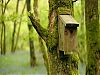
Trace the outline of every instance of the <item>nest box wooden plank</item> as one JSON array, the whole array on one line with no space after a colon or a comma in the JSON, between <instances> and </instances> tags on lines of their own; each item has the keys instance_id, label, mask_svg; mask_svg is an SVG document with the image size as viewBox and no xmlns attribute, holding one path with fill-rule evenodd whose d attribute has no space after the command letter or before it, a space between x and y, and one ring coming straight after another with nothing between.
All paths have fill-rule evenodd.
<instances>
[{"instance_id":1,"label":"nest box wooden plank","mask_svg":"<svg viewBox=\"0 0 100 75\"><path fill-rule=\"evenodd\" d=\"M58 18L59 22L58 20L58 26L59 40L59 49L60 51L64 51L64 54L70 54L76 50L77 50L77 43L75 42L77 42L76 38L77 32L77 28L79 25L78 21L77 23L76 20L70 15L59 15L59 20Z\"/></svg>"}]
</instances>

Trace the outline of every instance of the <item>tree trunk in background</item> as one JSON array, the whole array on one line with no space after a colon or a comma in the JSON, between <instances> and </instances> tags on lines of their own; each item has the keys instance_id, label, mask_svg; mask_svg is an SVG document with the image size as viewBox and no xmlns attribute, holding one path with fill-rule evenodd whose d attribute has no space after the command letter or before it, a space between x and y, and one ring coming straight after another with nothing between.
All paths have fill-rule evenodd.
<instances>
[{"instance_id":1,"label":"tree trunk in background","mask_svg":"<svg viewBox=\"0 0 100 75\"><path fill-rule=\"evenodd\" d=\"M19 36L21 27L22 19L24 12L26 4L26 0L25 3L20 16L21 16L20 19L18 30L16 40L14 48L14 52L16 50L19 39Z\"/></svg>"},{"instance_id":2,"label":"tree trunk in background","mask_svg":"<svg viewBox=\"0 0 100 75\"><path fill-rule=\"evenodd\" d=\"M6 27L4 21L2 22L4 23L2 23L4 27L4 36L3 47L3 54L7 53L6 52Z\"/></svg>"},{"instance_id":3,"label":"tree trunk in background","mask_svg":"<svg viewBox=\"0 0 100 75\"><path fill-rule=\"evenodd\" d=\"M99 22L98 7L98 0L85 0L85 14L86 28L86 35L87 49L87 64L86 71L86 75L100 75L99 70L100 72L100 52L98 39L99 37Z\"/></svg>"},{"instance_id":4,"label":"tree trunk in background","mask_svg":"<svg viewBox=\"0 0 100 75\"><path fill-rule=\"evenodd\" d=\"M14 27L13 25L14 29L13 27L12 39L11 52L14 53L15 51L14 47L15 45L15 38L16 30L17 20L14 21ZM16 10L16 14L18 14L19 1L20 0L17 0Z\"/></svg>"},{"instance_id":5,"label":"tree trunk in background","mask_svg":"<svg viewBox=\"0 0 100 75\"><path fill-rule=\"evenodd\" d=\"M3 24L2 22L1 31L1 54L3 54ZM3 14L3 5L2 7L2 16ZM3 0L2 1L2 6L3 4Z\"/></svg>"},{"instance_id":6,"label":"tree trunk in background","mask_svg":"<svg viewBox=\"0 0 100 75\"><path fill-rule=\"evenodd\" d=\"M29 39L30 49L30 63L33 68L36 64L36 60L34 48L34 41L32 35L33 37L33 29L32 24L31 24L28 22L29 35ZM31 11L31 5L30 7L31 2L30 4L31 0L26 0L27 6L27 10L28 12Z\"/></svg>"},{"instance_id":7,"label":"tree trunk in background","mask_svg":"<svg viewBox=\"0 0 100 75\"><path fill-rule=\"evenodd\" d=\"M41 51L43 55L44 63L47 69L48 69L48 60L46 50L44 45L43 42L42 38L39 36L38 35L39 41L40 51ZM38 10L38 0L34 0L34 6L33 4L34 9L34 13L35 17L37 17L40 22L40 20L38 14L39 13Z\"/></svg>"},{"instance_id":8,"label":"tree trunk in background","mask_svg":"<svg viewBox=\"0 0 100 75\"><path fill-rule=\"evenodd\" d=\"M6 51L6 34L5 23L6 22L2 21L2 25L1 38L1 54L5 55Z\"/></svg>"},{"instance_id":9,"label":"tree trunk in background","mask_svg":"<svg viewBox=\"0 0 100 75\"><path fill-rule=\"evenodd\" d=\"M48 57L47 52L43 43L43 41L41 37L39 35L38 39L39 37L39 42L40 50L42 53L44 61L45 66L47 70L48 73L49 66L48 68L49 65L48 64L49 60L48 62Z\"/></svg>"},{"instance_id":10,"label":"tree trunk in background","mask_svg":"<svg viewBox=\"0 0 100 75\"><path fill-rule=\"evenodd\" d=\"M1 31L2 29L1 34L1 54L5 55L6 51L6 26L3 18L2 23L2 27ZM11 0L8 0L6 3L5 1L5 5L3 0L2 0L2 16L4 17L7 6L10 1ZM3 5L4 5L4 6L3 7Z\"/></svg>"},{"instance_id":11,"label":"tree trunk in background","mask_svg":"<svg viewBox=\"0 0 100 75\"><path fill-rule=\"evenodd\" d=\"M1 54L3 54L3 47L2 49L3 45L3 25L1 25Z\"/></svg>"}]
</instances>

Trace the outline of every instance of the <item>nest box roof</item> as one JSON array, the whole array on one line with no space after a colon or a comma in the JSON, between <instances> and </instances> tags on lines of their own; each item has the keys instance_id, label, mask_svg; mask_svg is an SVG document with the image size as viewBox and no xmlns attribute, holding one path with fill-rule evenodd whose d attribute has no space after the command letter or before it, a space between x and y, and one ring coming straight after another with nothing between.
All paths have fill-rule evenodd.
<instances>
[{"instance_id":1,"label":"nest box roof","mask_svg":"<svg viewBox=\"0 0 100 75\"><path fill-rule=\"evenodd\" d=\"M70 15L59 15L59 17L64 24L65 26L69 26L70 27L75 26L75 27L79 26L79 23Z\"/></svg>"}]
</instances>

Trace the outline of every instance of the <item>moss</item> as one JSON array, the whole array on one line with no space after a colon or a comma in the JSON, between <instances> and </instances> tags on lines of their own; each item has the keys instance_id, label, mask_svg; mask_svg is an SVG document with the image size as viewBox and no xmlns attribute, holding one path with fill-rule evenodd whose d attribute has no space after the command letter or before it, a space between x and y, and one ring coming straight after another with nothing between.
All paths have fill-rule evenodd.
<instances>
[{"instance_id":1,"label":"moss","mask_svg":"<svg viewBox=\"0 0 100 75\"><path fill-rule=\"evenodd\" d=\"M73 53L71 59L72 57L72 63L77 63L78 65L79 57L77 53Z\"/></svg>"},{"instance_id":2,"label":"moss","mask_svg":"<svg viewBox=\"0 0 100 75\"><path fill-rule=\"evenodd\" d=\"M50 11L52 9L57 9L59 7L65 7L69 9L70 8L71 8L72 1L70 0L53 0L55 1L49 0L49 7Z\"/></svg>"},{"instance_id":3,"label":"moss","mask_svg":"<svg viewBox=\"0 0 100 75\"><path fill-rule=\"evenodd\" d=\"M75 71L71 70L69 74L70 75L80 75L77 71L76 69L76 71L74 70Z\"/></svg>"},{"instance_id":4,"label":"moss","mask_svg":"<svg viewBox=\"0 0 100 75\"><path fill-rule=\"evenodd\" d=\"M58 10L58 14L71 14L71 10L66 8L67 7L59 7Z\"/></svg>"},{"instance_id":5,"label":"moss","mask_svg":"<svg viewBox=\"0 0 100 75\"><path fill-rule=\"evenodd\" d=\"M63 56L63 52L61 57L60 55L61 58L60 59L62 62L63 70L67 70L66 74L67 72L68 74L69 75L79 75L78 68L79 57L77 53L70 54L64 55Z\"/></svg>"},{"instance_id":6,"label":"moss","mask_svg":"<svg viewBox=\"0 0 100 75\"><path fill-rule=\"evenodd\" d=\"M55 34L53 33L49 35L49 37L47 41L47 45L50 51L53 50L55 49L52 49L57 47L56 43L57 45L57 39Z\"/></svg>"},{"instance_id":7,"label":"moss","mask_svg":"<svg viewBox=\"0 0 100 75\"><path fill-rule=\"evenodd\" d=\"M79 75L78 68L79 57L77 53L73 53L70 57L68 61L69 61L68 64L70 66L69 69L69 73L68 71L69 75Z\"/></svg>"},{"instance_id":8,"label":"moss","mask_svg":"<svg viewBox=\"0 0 100 75\"><path fill-rule=\"evenodd\" d=\"M57 7L69 7L70 5L70 1L72 0L55 0L55 5L56 3Z\"/></svg>"},{"instance_id":9,"label":"moss","mask_svg":"<svg viewBox=\"0 0 100 75\"><path fill-rule=\"evenodd\" d=\"M54 51L56 47L57 49L58 41L58 31L57 22L54 28L54 30L51 34L50 31L48 37L47 41L47 45L49 49L50 53L53 49Z\"/></svg>"}]
</instances>

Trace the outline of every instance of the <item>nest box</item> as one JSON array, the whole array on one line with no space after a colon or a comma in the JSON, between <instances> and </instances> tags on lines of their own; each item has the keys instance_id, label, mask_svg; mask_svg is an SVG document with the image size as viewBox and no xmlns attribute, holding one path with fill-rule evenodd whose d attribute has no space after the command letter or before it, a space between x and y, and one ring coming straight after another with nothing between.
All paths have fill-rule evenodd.
<instances>
[{"instance_id":1,"label":"nest box","mask_svg":"<svg viewBox=\"0 0 100 75\"><path fill-rule=\"evenodd\" d=\"M58 19L59 21L58 22L58 26L59 40L59 49L60 51L64 51L64 54L72 54L76 49L77 51L77 42L76 38L77 34L77 28L79 25L78 21L77 23L76 20L70 15L59 15Z\"/></svg>"}]
</instances>

